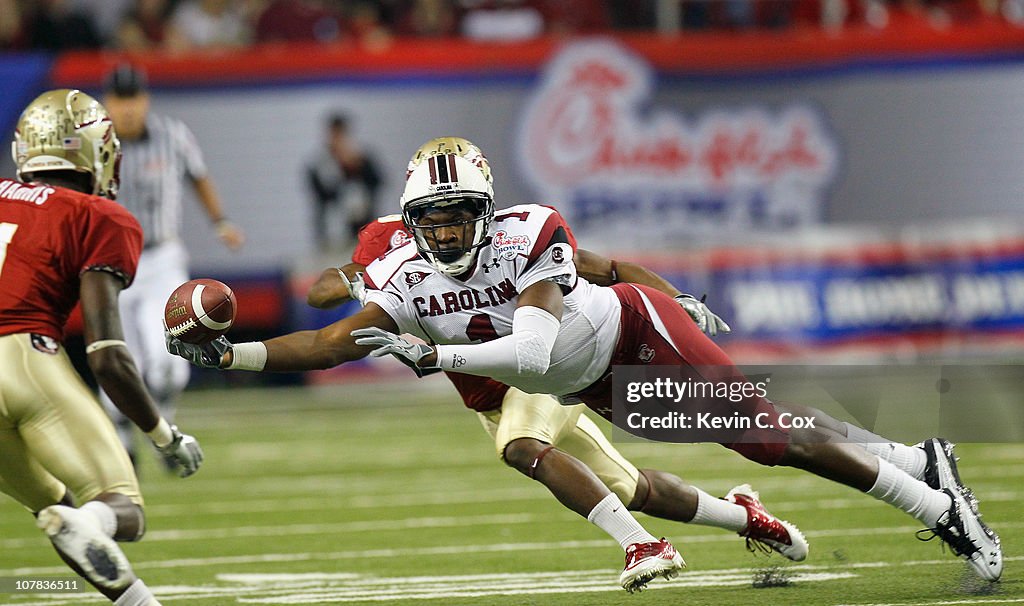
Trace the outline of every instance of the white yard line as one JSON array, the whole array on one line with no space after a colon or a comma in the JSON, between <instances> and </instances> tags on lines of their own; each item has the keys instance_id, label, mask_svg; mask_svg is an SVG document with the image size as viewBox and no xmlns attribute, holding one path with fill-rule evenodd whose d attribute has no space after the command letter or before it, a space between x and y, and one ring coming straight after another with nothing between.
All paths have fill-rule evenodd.
<instances>
[{"instance_id":1,"label":"white yard line","mask_svg":"<svg viewBox=\"0 0 1024 606\"><path fill-rule=\"evenodd\" d=\"M426 528L455 528L467 526L513 525L555 521L568 518L568 514L561 513L553 515L531 514L502 514L471 516L440 516L325 523L245 526L183 530L149 531L144 539L148 542L185 541L258 537L320 535ZM911 533L920 530L919 526L888 527L820 530L804 531L808 538L847 536L865 534ZM40 544L39 536L0 540L0 550L13 550ZM736 540L734 535L723 532L710 535L694 535L681 540L681 544L701 542ZM1024 528L1024 522L993 522L993 528Z\"/></svg>"},{"instance_id":2,"label":"white yard line","mask_svg":"<svg viewBox=\"0 0 1024 606\"><path fill-rule=\"evenodd\" d=\"M404 548L348 551L266 554L141 561L132 564L136 570L175 568L185 568L229 565L307 561L325 561L375 558L418 557L471 554L584 549L608 549L610 539L598 540L457 545L417 548ZM0 569L0 576L14 576L59 574L68 572L63 566ZM948 559L894 562L863 563L846 562L843 567L904 566L927 565L956 562L951 555ZM894 528L856 528L839 531L824 531L830 536L858 536L866 534L883 534L905 530L916 530L916 527ZM678 542L685 554L687 544L738 540L734 535L724 532L711 535L696 535L688 537ZM1024 560L1024 556L1004 557L1004 561ZM1005 527L1022 527L1024 523L998 524ZM801 565L801 569L827 569L828 567L816 567Z\"/></svg>"},{"instance_id":3,"label":"white yard line","mask_svg":"<svg viewBox=\"0 0 1024 606\"><path fill-rule=\"evenodd\" d=\"M430 576L388 577L350 573L223 573L216 575L217 584L188 586L184 584L152 587L163 602L187 602L201 598L234 597L239 603L258 604L312 604L366 601L395 602L407 600L468 598L494 596L568 594L590 592L622 592L615 582L618 571L612 568L571 571ZM880 568L943 565L955 562L950 559L891 562L876 561L843 563L841 571L831 571L837 566L795 565L785 567L794 582L819 582L857 577L851 570ZM751 584L754 567L686 571L671 582L654 581L648 590L690 587L739 586ZM844 606L956 606L982 604L1022 603L1024 598L1003 599L980 597L931 602L879 604L849 604ZM37 595L37 601L17 602L17 606L60 606L104 601L98 596L87 594ZM580 544L552 543L548 544L529 544L530 548L580 548ZM307 560L335 559L338 554L303 554ZM466 545L450 549L452 553L467 553ZM164 567L168 562L149 562L150 567ZM207 565L247 562L210 562L207 558ZM1015 556L1006 561L1022 561L1024 556ZM605 547L608 541L593 541ZM365 557L365 551L355 557Z\"/></svg>"},{"instance_id":4,"label":"white yard line","mask_svg":"<svg viewBox=\"0 0 1024 606\"><path fill-rule=\"evenodd\" d=\"M551 499L550 493L530 487L482 491L478 490L439 493L435 492L397 495L358 495L346 498L333 497L277 499L255 499L243 501L215 501L191 504L166 504L146 505L147 517L172 517L181 515L212 514L234 515L242 513L261 513L311 511L332 511L340 509L377 509L385 507L503 503L511 501L547 501ZM861 496L852 498L808 499L796 501L767 501L766 505L781 516L790 511L805 510L870 508L878 506L876 500ZM1006 502L1024 499L1024 492L1018 491L985 492L984 502Z\"/></svg>"},{"instance_id":5,"label":"white yard line","mask_svg":"<svg viewBox=\"0 0 1024 606\"><path fill-rule=\"evenodd\" d=\"M468 526L495 526L531 523L551 517L532 514L497 514L493 515L434 517L420 517L400 519L358 521L331 523L249 526L184 530L148 531L144 540L148 542L183 541L256 537L319 535L395 530L399 529L452 528ZM0 549L14 549L39 544L38 538L0 539Z\"/></svg>"}]
</instances>

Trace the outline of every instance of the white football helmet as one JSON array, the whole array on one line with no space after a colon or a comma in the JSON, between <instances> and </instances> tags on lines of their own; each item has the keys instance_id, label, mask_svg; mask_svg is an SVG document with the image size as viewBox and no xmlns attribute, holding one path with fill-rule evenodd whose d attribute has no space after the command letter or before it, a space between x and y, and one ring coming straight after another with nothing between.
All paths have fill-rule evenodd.
<instances>
[{"instance_id":1,"label":"white football helmet","mask_svg":"<svg viewBox=\"0 0 1024 606\"><path fill-rule=\"evenodd\" d=\"M447 154L457 154L479 168L489 183L493 184L493 179L490 164L480 148L469 140L459 137L438 137L428 141L418 148L408 163L406 178L408 179L414 170L426 159L433 156Z\"/></svg>"},{"instance_id":2,"label":"white football helmet","mask_svg":"<svg viewBox=\"0 0 1024 606\"><path fill-rule=\"evenodd\" d=\"M93 194L115 199L118 191L120 155L120 144L106 109L92 97L78 90L59 89L44 93L31 102L23 111L16 126L12 152L19 180L25 180L29 175L50 171L74 171L90 175Z\"/></svg>"},{"instance_id":3,"label":"white football helmet","mask_svg":"<svg viewBox=\"0 0 1024 606\"><path fill-rule=\"evenodd\" d=\"M473 265L478 250L485 244L494 214L493 190L483 172L471 162L456 154L443 154L429 157L413 170L407 181L401 201L403 220L408 230L412 233L418 250L438 271L451 276L460 275ZM450 246L439 240L440 230L447 228L460 230L457 244ZM438 213L456 216L439 223L430 217Z\"/></svg>"}]
</instances>

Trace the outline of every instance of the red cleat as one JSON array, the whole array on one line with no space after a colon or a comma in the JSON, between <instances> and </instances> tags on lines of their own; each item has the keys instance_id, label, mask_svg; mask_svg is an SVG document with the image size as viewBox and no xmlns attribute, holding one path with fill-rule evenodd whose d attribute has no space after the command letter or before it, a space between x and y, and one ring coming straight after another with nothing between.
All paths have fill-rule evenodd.
<instances>
[{"instance_id":1,"label":"red cleat","mask_svg":"<svg viewBox=\"0 0 1024 606\"><path fill-rule=\"evenodd\" d=\"M625 567L619 578L620 585L630 593L642 590L650 580L660 575L667 579L675 577L686 564L675 549L664 537L660 541L632 544L627 548L625 558Z\"/></svg>"},{"instance_id":2,"label":"red cleat","mask_svg":"<svg viewBox=\"0 0 1024 606\"><path fill-rule=\"evenodd\" d=\"M766 547L793 561L803 561L807 556L809 549L806 539L796 526L786 521L781 520L769 513L759 500L759 494L748 483L731 489L724 499L746 508L748 516L747 527L738 534L747 539L748 549L754 550L752 544L761 546L764 551Z\"/></svg>"}]
</instances>

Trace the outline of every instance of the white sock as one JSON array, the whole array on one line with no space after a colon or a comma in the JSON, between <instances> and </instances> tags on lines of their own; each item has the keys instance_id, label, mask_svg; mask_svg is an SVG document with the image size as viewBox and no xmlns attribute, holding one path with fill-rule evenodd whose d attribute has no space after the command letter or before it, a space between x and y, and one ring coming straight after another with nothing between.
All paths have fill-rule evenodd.
<instances>
[{"instance_id":1,"label":"white sock","mask_svg":"<svg viewBox=\"0 0 1024 606\"><path fill-rule=\"evenodd\" d=\"M115 512L110 506L103 502L94 500L81 505L80 510L88 512L98 519L100 530L109 537L113 537L116 532L118 523Z\"/></svg>"},{"instance_id":2,"label":"white sock","mask_svg":"<svg viewBox=\"0 0 1024 606\"><path fill-rule=\"evenodd\" d=\"M141 579L137 579L114 603L115 606L161 606L148 588Z\"/></svg>"},{"instance_id":3,"label":"white sock","mask_svg":"<svg viewBox=\"0 0 1024 606\"><path fill-rule=\"evenodd\" d=\"M875 483L866 493L907 512L929 528L935 528L937 520L951 507L951 499L944 493L930 488L925 483L910 476L887 461L878 460L879 471Z\"/></svg>"},{"instance_id":4,"label":"white sock","mask_svg":"<svg viewBox=\"0 0 1024 606\"><path fill-rule=\"evenodd\" d=\"M870 453L892 464L906 472L913 477L920 480L924 478L924 472L927 461L927 456L923 449L894 442L850 423L844 423L847 431L847 437L850 441L862 447Z\"/></svg>"},{"instance_id":5,"label":"white sock","mask_svg":"<svg viewBox=\"0 0 1024 606\"><path fill-rule=\"evenodd\" d=\"M602 529L619 542L623 549L634 543L658 541L658 539L646 531L637 521L614 493L610 493L596 505L587 517L589 521Z\"/></svg>"},{"instance_id":6,"label":"white sock","mask_svg":"<svg viewBox=\"0 0 1024 606\"><path fill-rule=\"evenodd\" d=\"M695 488L698 495L697 509L693 518L689 523L718 527L738 533L744 530L748 523L748 515L745 507L725 500L714 497L699 489Z\"/></svg>"}]
</instances>

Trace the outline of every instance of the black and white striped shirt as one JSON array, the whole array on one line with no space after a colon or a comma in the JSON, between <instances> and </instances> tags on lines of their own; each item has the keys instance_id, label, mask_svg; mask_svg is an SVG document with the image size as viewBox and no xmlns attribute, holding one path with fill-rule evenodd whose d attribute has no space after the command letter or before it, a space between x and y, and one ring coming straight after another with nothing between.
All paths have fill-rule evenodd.
<instances>
[{"instance_id":1,"label":"black and white striped shirt","mask_svg":"<svg viewBox=\"0 0 1024 606\"><path fill-rule=\"evenodd\" d=\"M185 182L206 177L207 169L202 153L193 134L183 122L174 118L151 113L147 118L145 134L140 138L130 141L122 140L122 158L120 174L120 187L117 200L137 218L143 228L147 247L177 238L181 227L181 216Z\"/></svg>"}]
</instances>

